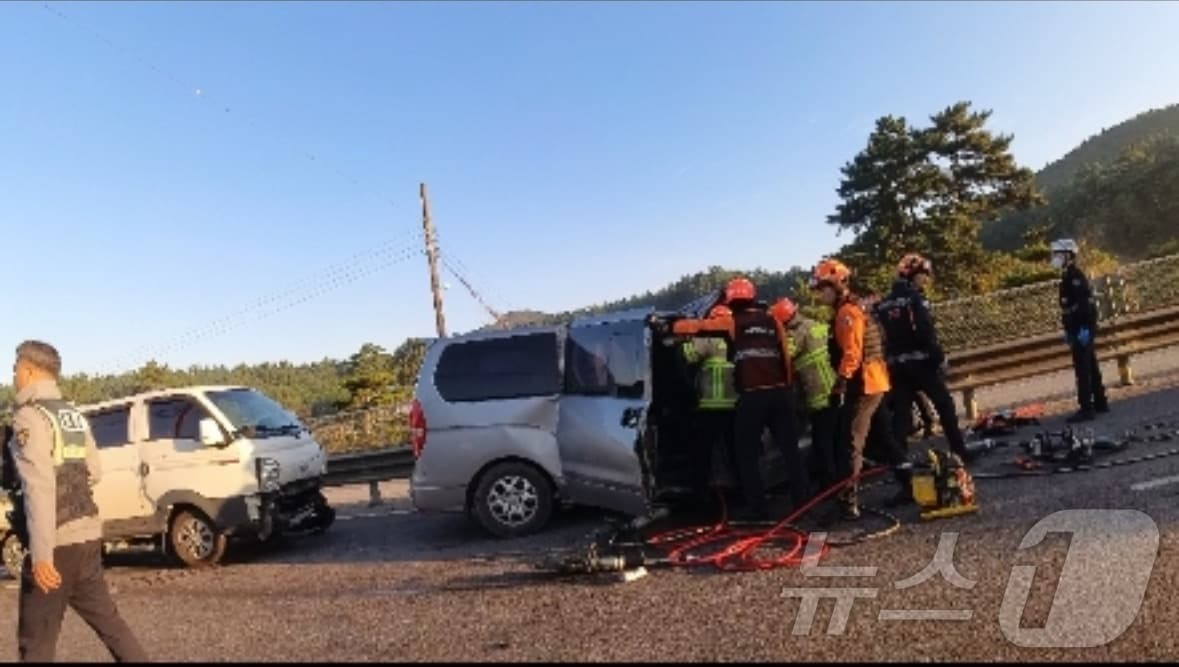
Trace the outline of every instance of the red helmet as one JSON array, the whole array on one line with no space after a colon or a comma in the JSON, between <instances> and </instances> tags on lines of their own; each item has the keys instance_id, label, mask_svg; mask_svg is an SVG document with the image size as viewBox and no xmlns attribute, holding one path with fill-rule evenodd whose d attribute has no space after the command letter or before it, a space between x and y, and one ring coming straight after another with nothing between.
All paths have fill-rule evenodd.
<instances>
[{"instance_id":1,"label":"red helmet","mask_svg":"<svg viewBox=\"0 0 1179 667\"><path fill-rule=\"evenodd\" d=\"M910 279L920 273L924 273L932 275L932 264L929 260L918 254L911 253L904 256L901 260L898 266L898 274L901 278Z\"/></svg>"},{"instance_id":2,"label":"red helmet","mask_svg":"<svg viewBox=\"0 0 1179 667\"><path fill-rule=\"evenodd\" d=\"M821 261L814 268L811 279L810 284L814 290L825 284L829 284L842 287L846 285L851 276L851 271L847 266L837 259L828 258Z\"/></svg>"},{"instance_id":3,"label":"red helmet","mask_svg":"<svg viewBox=\"0 0 1179 667\"><path fill-rule=\"evenodd\" d=\"M731 279L725 288L725 301L731 303L735 301L753 301L756 296L756 289L752 282L747 279L742 277Z\"/></svg>"},{"instance_id":4,"label":"red helmet","mask_svg":"<svg viewBox=\"0 0 1179 667\"><path fill-rule=\"evenodd\" d=\"M731 318L733 314L731 309L727 306L722 304L719 304L712 307L708 313L708 318Z\"/></svg>"},{"instance_id":5,"label":"red helmet","mask_svg":"<svg viewBox=\"0 0 1179 667\"><path fill-rule=\"evenodd\" d=\"M783 297L776 301L771 307L770 311L772 316L781 322L786 323L790 321L794 317L797 312L797 305L787 297Z\"/></svg>"}]
</instances>

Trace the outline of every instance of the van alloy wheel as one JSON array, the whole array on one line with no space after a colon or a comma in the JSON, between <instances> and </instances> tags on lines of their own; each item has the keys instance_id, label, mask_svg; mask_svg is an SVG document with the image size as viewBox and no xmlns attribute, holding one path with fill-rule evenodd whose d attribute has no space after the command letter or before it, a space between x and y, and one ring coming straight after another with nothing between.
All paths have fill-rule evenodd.
<instances>
[{"instance_id":1,"label":"van alloy wheel","mask_svg":"<svg viewBox=\"0 0 1179 667\"><path fill-rule=\"evenodd\" d=\"M218 563L226 551L227 539L202 512L194 510L181 510L172 520L168 534L168 545L173 556L189 567L205 567Z\"/></svg>"},{"instance_id":2,"label":"van alloy wheel","mask_svg":"<svg viewBox=\"0 0 1179 667\"><path fill-rule=\"evenodd\" d=\"M204 560L214 552L214 536L212 530L200 519L190 516L179 528L177 538L179 544L185 551L187 555L197 560Z\"/></svg>"},{"instance_id":3,"label":"van alloy wheel","mask_svg":"<svg viewBox=\"0 0 1179 667\"><path fill-rule=\"evenodd\" d=\"M23 565L26 551L23 545L15 533L9 533L4 535L2 544L0 544L0 554L2 554L2 561L5 569L12 578L19 579Z\"/></svg>"},{"instance_id":4,"label":"van alloy wheel","mask_svg":"<svg viewBox=\"0 0 1179 667\"><path fill-rule=\"evenodd\" d=\"M555 488L551 480L539 467L526 461L512 460L497 463L485 470L473 483L474 488L468 506L471 517L488 532L499 537L518 537L535 533L545 526L551 518L556 502Z\"/></svg>"},{"instance_id":5,"label":"van alloy wheel","mask_svg":"<svg viewBox=\"0 0 1179 667\"><path fill-rule=\"evenodd\" d=\"M539 494L536 488L524 477L512 475L499 478L493 484L487 499L488 506L496 520L510 527L516 527L527 524L536 514L539 504Z\"/></svg>"}]
</instances>

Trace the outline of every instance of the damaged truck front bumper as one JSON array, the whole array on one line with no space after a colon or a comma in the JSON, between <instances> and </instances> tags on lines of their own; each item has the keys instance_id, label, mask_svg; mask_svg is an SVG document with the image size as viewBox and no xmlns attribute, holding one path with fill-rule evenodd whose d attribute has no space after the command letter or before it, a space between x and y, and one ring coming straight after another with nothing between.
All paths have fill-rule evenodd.
<instances>
[{"instance_id":1,"label":"damaged truck front bumper","mask_svg":"<svg viewBox=\"0 0 1179 667\"><path fill-rule=\"evenodd\" d=\"M264 541L276 536L286 534L314 534L324 532L335 520L335 511L328 503L322 492L320 480L315 479L295 482L284 486L277 491L261 493L249 499L248 508L251 523L258 538Z\"/></svg>"}]
</instances>

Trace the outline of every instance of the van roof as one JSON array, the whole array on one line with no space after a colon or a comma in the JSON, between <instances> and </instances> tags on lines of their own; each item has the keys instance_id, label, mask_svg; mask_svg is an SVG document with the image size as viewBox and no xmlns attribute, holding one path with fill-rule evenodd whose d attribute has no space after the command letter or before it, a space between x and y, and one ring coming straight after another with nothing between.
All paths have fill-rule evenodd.
<instances>
[{"instance_id":1,"label":"van roof","mask_svg":"<svg viewBox=\"0 0 1179 667\"><path fill-rule=\"evenodd\" d=\"M242 385L194 385L189 386L143 392L124 396L99 402L79 406L79 410L98 409L123 404L137 400L150 400L156 398L181 394L194 394L213 391L248 390L253 388Z\"/></svg>"}]
</instances>

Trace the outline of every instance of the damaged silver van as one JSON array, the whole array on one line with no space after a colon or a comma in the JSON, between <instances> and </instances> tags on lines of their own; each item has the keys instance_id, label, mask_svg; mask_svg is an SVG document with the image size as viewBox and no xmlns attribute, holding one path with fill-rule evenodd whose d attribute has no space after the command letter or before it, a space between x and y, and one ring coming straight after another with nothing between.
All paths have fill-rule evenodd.
<instances>
[{"instance_id":1,"label":"damaged silver van","mask_svg":"<svg viewBox=\"0 0 1179 667\"><path fill-rule=\"evenodd\" d=\"M410 488L413 504L419 511L464 512L494 535L515 536L536 532L547 523L556 507L563 503L596 507L633 516L648 516L667 494L682 486L693 462L685 458L692 436L693 383L685 379L676 340L667 324L679 318L700 316L716 299L708 296L674 314L642 309L578 319L566 325L479 332L433 341L423 361L410 414L411 437L416 461ZM767 481L774 484L785 478L773 464L780 454L766 447Z\"/></svg>"}]
</instances>

